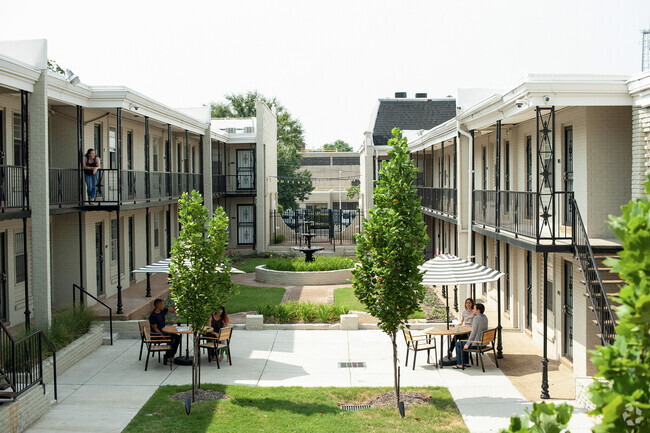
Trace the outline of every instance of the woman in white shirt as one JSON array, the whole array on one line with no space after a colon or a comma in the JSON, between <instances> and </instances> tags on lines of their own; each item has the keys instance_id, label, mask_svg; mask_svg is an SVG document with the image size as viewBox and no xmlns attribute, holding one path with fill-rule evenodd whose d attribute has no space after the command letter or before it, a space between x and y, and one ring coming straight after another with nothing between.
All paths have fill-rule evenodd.
<instances>
[{"instance_id":1,"label":"woman in white shirt","mask_svg":"<svg viewBox=\"0 0 650 433\"><path fill-rule=\"evenodd\" d=\"M461 313L461 322L456 326L472 326L473 320L475 316L474 311L474 302L472 298L467 298L465 302L465 309ZM451 342L449 356L451 359L452 352L454 347L456 347L456 341L466 339L468 338L469 334L459 334L461 335L454 336Z\"/></svg>"}]
</instances>

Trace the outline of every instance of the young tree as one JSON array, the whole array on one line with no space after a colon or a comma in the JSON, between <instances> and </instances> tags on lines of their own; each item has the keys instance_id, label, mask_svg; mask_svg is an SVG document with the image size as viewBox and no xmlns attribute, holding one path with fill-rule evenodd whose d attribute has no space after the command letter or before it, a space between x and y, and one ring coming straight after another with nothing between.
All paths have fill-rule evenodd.
<instances>
[{"instance_id":1,"label":"young tree","mask_svg":"<svg viewBox=\"0 0 650 433\"><path fill-rule=\"evenodd\" d=\"M217 208L213 217L209 218L207 209L203 204L202 196L197 191L192 191L191 195L185 192L179 202L179 219L181 230L172 247L172 257L170 266L171 280L171 295L177 305L177 315L185 320L193 329L194 359L192 367L192 401L200 386L200 353L199 340L203 327L207 323L208 317L229 300L235 292L235 287L231 280L231 265L229 259L224 255L227 243L228 217L221 207Z\"/></svg>"},{"instance_id":2,"label":"young tree","mask_svg":"<svg viewBox=\"0 0 650 433\"><path fill-rule=\"evenodd\" d=\"M388 141L392 148L389 152L390 159L382 165L374 193L374 208L369 210L369 217L364 222L363 233L356 236L356 255L360 264L352 272L354 276L353 283L355 294L373 316L379 319L379 328L390 336L393 353L394 382L397 401L399 405L399 376L397 362L397 333L400 328L407 325L408 317L417 310L425 294L424 287L420 285L422 278L418 268L424 261L422 251L428 240L426 229L420 210L420 198L413 183L416 179L417 172L410 159L406 138L402 138L401 132L397 127L392 130L394 138Z\"/></svg>"},{"instance_id":3,"label":"young tree","mask_svg":"<svg viewBox=\"0 0 650 433\"><path fill-rule=\"evenodd\" d=\"M304 133L301 122L293 117L288 111L275 97L268 98L256 91L249 91L245 93L225 95L227 103L211 103L211 114L213 118L231 118L252 117L256 116L255 101L263 101L267 106L276 106L277 122L278 162L277 175L279 180L278 187L278 202L286 209L294 209L298 207L298 202L307 198L313 189L311 182L311 173L307 170L299 171L302 157L299 152L305 148Z\"/></svg>"}]
</instances>

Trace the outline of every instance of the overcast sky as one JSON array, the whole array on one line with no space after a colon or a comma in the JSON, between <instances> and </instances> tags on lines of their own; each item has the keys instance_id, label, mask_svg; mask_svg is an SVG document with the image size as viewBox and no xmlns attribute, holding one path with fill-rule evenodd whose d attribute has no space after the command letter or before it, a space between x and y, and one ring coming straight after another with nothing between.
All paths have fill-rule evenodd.
<instances>
[{"instance_id":1,"label":"overcast sky","mask_svg":"<svg viewBox=\"0 0 650 433\"><path fill-rule=\"evenodd\" d=\"M173 107L198 106L223 99L224 94L256 89L267 96L276 96L287 109L303 122L308 149L341 138L358 149L378 98L393 96L394 91L427 92L430 98L456 94L456 89L474 87L507 88L529 73L584 73L633 74L641 71L641 30L650 28L650 0L603 1L599 0L527 1L438 1L332 0L325 2L305 1L141 1L19 1L3 2L0 40L47 38L50 58L79 75L84 83L92 85L124 85Z\"/></svg>"}]
</instances>

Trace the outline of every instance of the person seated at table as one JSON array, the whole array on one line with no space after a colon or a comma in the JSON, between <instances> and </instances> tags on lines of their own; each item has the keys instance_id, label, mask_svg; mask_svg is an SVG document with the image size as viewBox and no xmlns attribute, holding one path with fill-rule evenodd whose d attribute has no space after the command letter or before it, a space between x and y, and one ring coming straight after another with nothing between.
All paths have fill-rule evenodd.
<instances>
[{"instance_id":1,"label":"person seated at table","mask_svg":"<svg viewBox=\"0 0 650 433\"><path fill-rule=\"evenodd\" d=\"M181 341L181 336L178 334L168 334L162 331L166 324L165 315L169 312L175 312L177 307L169 307L171 308L164 307L164 301L161 299L154 299L154 309L149 316L149 319L152 335L164 336L171 338L171 348L164 357L164 363L166 364L168 359L170 360L174 358L179 345Z\"/></svg>"},{"instance_id":2,"label":"person seated at table","mask_svg":"<svg viewBox=\"0 0 650 433\"><path fill-rule=\"evenodd\" d=\"M474 308L474 312L475 316L472 323L472 330L467 341L477 341L488 328L488 320L484 313L485 309L484 305L480 303L477 303ZM465 341L459 339L456 344L457 359L456 364L458 364L452 368L459 369L466 367L470 367L469 362L469 354L461 349L464 347L466 349L477 347L475 343L463 342Z\"/></svg>"},{"instance_id":3,"label":"person seated at table","mask_svg":"<svg viewBox=\"0 0 650 433\"><path fill-rule=\"evenodd\" d=\"M224 306L221 306L219 310L211 315L208 321L208 326L214 329L206 334L217 337L221 328L227 327L229 324L229 318ZM212 361L216 360L217 353L215 349L208 349L208 353ZM223 360L223 348L222 351L219 355L219 361ZM230 355L228 352L228 358Z\"/></svg>"},{"instance_id":4,"label":"person seated at table","mask_svg":"<svg viewBox=\"0 0 650 433\"><path fill-rule=\"evenodd\" d=\"M472 322L474 317L474 302L472 298L467 298L465 302L465 309L461 313L461 322L456 326L472 326ZM469 334L465 333L453 337L450 345L449 358L451 358L452 351L456 344L457 340L463 340L468 338Z\"/></svg>"}]
</instances>

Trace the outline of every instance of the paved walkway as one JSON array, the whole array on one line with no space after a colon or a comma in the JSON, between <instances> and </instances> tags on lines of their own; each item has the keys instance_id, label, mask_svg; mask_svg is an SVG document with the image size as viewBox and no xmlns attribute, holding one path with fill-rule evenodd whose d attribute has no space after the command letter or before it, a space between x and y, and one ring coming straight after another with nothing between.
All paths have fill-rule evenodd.
<instances>
[{"instance_id":1,"label":"paved walkway","mask_svg":"<svg viewBox=\"0 0 650 433\"><path fill-rule=\"evenodd\" d=\"M223 363L219 371L214 364L203 364L202 379L204 383L244 384L254 386L392 386L392 355L388 338L381 331L236 331L233 335L233 366ZM150 362L149 371L144 372L144 361L138 361L139 340L121 338L112 346L103 346L71 369L59 376L59 403L27 432L121 432L159 386L169 384L189 384L191 380L190 367L175 365L173 371L158 362ZM508 425L510 415L524 413L524 409L531 406L505 375L487 359L485 373L475 367L462 371L446 368L438 370L432 365L427 365L424 357L421 353L415 370L402 366L402 386L447 386L471 432L495 432ZM570 427L573 433L588 433L591 422L584 412L577 408ZM366 368L344 369L338 367L339 361L365 361ZM405 359L405 345L400 341L400 359Z\"/></svg>"}]
</instances>

